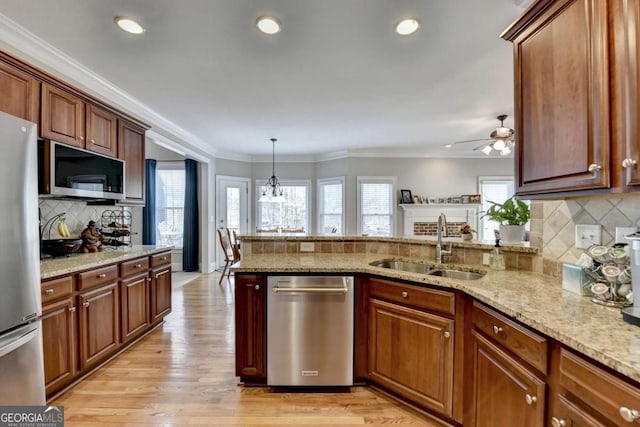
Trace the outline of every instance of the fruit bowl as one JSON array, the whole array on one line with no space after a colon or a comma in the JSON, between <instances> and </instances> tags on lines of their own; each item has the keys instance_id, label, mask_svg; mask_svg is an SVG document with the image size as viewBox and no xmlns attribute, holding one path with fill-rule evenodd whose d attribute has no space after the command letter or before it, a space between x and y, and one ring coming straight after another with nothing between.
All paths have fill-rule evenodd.
<instances>
[{"instance_id":1,"label":"fruit bowl","mask_svg":"<svg viewBox=\"0 0 640 427\"><path fill-rule=\"evenodd\" d=\"M73 253L78 251L83 240L76 238L58 238L60 239L42 240L41 245L41 249L42 253L50 255L54 257L61 256L69 256Z\"/></svg>"}]
</instances>

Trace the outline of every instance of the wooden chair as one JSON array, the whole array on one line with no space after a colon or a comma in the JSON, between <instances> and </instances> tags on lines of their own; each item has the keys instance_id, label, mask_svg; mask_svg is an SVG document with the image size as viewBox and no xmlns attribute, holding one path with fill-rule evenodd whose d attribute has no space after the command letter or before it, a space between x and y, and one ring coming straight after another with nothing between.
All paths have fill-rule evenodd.
<instances>
[{"instance_id":1,"label":"wooden chair","mask_svg":"<svg viewBox=\"0 0 640 427\"><path fill-rule=\"evenodd\" d=\"M222 270L219 282L219 286L221 284L225 276L226 276L229 281L231 272L229 267L233 264L233 253L228 237L227 232L223 233L222 229L217 229L219 240L223 254L225 259L225 264Z\"/></svg>"},{"instance_id":2,"label":"wooden chair","mask_svg":"<svg viewBox=\"0 0 640 427\"><path fill-rule=\"evenodd\" d=\"M229 240L231 249L232 249L233 263L237 263L241 260L240 245L237 239L237 235L235 230L231 231L231 230L227 228L226 231L227 231L228 239Z\"/></svg>"}]
</instances>

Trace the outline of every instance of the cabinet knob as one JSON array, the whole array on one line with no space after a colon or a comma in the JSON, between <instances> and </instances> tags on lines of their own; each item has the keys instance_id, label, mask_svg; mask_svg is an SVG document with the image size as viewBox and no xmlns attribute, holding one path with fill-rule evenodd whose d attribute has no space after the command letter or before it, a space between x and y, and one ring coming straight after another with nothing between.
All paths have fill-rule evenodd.
<instances>
[{"instance_id":1,"label":"cabinet knob","mask_svg":"<svg viewBox=\"0 0 640 427\"><path fill-rule=\"evenodd\" d=\"M67 310L71 313L74 313L76 311L76 307L71 307Z\"/></svg>"},{"instance_id":2,"label":"cabinet knob","mask_svg":"<svg viewBox=\"0 0 640 427\"><path fill-rule=\"evenodd\" d=\"M45 295L53 295L54 293L54 289L49 289L45 290Z\"/></svg>"},{"instance_id":3,"label":"cabinet knob","mask_svg":"<svg viewBox=\"0 0 640 427\"><path fill-rule=\"evenodd\" d=\"M84 139L84 137L83 136L79 136L79 140L83 141Z\"/></svg>"},{"instance_id":4,"label":"cabinet knob","mask_svg":"<svg viewBox=\"0 0 640 427\"><path fill-rule=\"evenodd\" d=\"M143 266L139 263L137 264L136 265L135 263L134 268L140 268Z\"/></svg>"},{"instance_id":5,"label":"cabinet knob","mask_svg":"<svg viewBox=\"0 0 640 427\"><path fill-rule=\"evenodd\" d=\"M106 278L107 275L104 273L100 274L96 277L101 279L103 278Z\"/></svg>"},{"instance_id":6,"label":"cabinet knob","mask_svg":"<svg viewBox=\"0 0 640 427\"><path fill-rule=\"evenodd\" d=\"M95 144L95 140L94 139L90 139L90 143Z\"/></svg>"},{"instance_id":7,"label":"cabinet knob","mask_svg":"<svg viewBox=\"0 0 640 427\"><path fill-rule=\"evenodd\" d=\"M444 333L444 337L447 338L451 337L450 336L450 332L449 331L445 331Z\"/></svg>"},{"instance_id":8,"label":"cabinet knob","mask_svg":"<svg viewBox=\"0 0 640 427\"><path fill-rule=\"evenodd\" d=\"M626 421L628 422L632 422L640 418L640 412L636 410L627 408L628 407L620 407L619 409L619 413L622 418Z\"/></svg>"},{"instance_id":9,"label":"cabinet knob","mask_svg":"<svg viewBox=\"0 0 640 427\"><path fill-rule=\"evenodd\" d=\"M408 298L408 293L407 291L403 291L401 294L402 297L404 298Z\"/></svg>"},{"instance_id":10,"label":"cabinet knob","mask_svg":"<svg viewBox=\"0 0 640 427\"><path fill-rule=\"evenodd\" d=\"M84 307L88 307L90 306L90 302L88 301L84 302L83 305Z\"/></svg>"},{"instance_id":11,"label":"cabinet knob","mask_svg":"<svg viewBox=\"0 0 640 427\"><path fill-rule=\"evenodd\" d=\"M164 256L160 258L160 260L165 261L168 259L166 258L168 257Z\"/></svg>"},{"instance_id":12,"label":"cabinet knob","mask_svg":"<svg viewBox=\"0 0 640 427\"><path fill-rule=\"evenodd\" d=\"M566 427L566 421L562 419L559 419L555 417L552 417L551 422L552 426L555 427Z\"/></svg>"},{"instance_id":13,"label":"cabinet knob","mask_svg":"<svg viewBox=\"0 0 640 427\"><path fill-rule=\"evenodd\" d=\"M254 287L255 290L260 290L260 285L256 284Z\"/></svg>"},{"instance_id":14,"label":"cabinet knob","mask_svg":"<svg viewBox=\"0 0 640 427\"><path fill-rule=\"evenodd\" d=\"M622 162L622 166L625 168L629 168L637 164L637 162L635 159L629 158L625 158Z\"/></svg>"},{"instance_id":15,"label":"cabinet knob","mask_svg":"<svg viewBox=\"0 0 640 427\"><path fill-rule=\"evenodd\" d=\"M594 177L597 177L597 174L602 170L602 166L594 163L594 164L589 165L588 170L588 171L594 175Z\"/></svg>"},{"instance_id":16,"label":"cabinet knob","mask_svg":"<svg viewBox=\"0 0 640 427\"><path fill-rule=\"evenodd\" d=\"M494 325L493 328L494 334L499 334L503 332L503 328L496 325Z\"/></svg>"},{"instance_id":17,"label":"cabinet knob","mask_svg":"<svg viewBox=\"0 0 640 427\"><path fill-rule=\"evenodd\" d=\"M536 396L532 396L528 394L525 395L525 400L528 405L532 405L536 403L537 402L537 398Z\"/></svg>"}]
</instances>

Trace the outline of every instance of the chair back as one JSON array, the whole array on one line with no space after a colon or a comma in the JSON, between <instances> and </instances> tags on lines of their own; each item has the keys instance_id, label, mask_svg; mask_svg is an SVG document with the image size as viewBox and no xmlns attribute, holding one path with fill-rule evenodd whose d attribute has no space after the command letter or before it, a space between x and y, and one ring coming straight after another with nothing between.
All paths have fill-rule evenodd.
<instances>
[{"instance_id":1,"label":"chair back","mask_svg":"<svg viewBox=\"0 0 640 427\"><path fill-rule=\"evenodd\" d=\"M217 231L221 248L225 258L225 261L228 262L232 261L232 250L229 241L227 233L223 233L222 229L217 229Z\"/></svg>"},{"instance_id":2,"label":"chair back","mask_svg":"<svg viewBox=\"0 0 640 427\"><path fill-rule=\"evenodd\" d=\"M239 243L237 239L237 235L235 230L231 231L231 230L227 228L226 231L227 231L228 239L230 243L231 251L232 249L233 262L235 263L239 262L241 257L240 252L240 248Z\"/></svg>"}]
</instances>

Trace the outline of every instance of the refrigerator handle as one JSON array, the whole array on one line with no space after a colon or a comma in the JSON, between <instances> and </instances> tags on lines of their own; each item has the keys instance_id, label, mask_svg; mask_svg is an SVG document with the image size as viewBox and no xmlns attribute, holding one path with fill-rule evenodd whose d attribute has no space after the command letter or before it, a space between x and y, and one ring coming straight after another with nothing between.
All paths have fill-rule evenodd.
<instances>
[{"instance_id":1,"label":"refrigerator handle","mask_svg":"<svg viewBox=\"0 0 640 427\"><path fill-rule=\"evenodd\" d=\"M38 329L36 328L14 340L10 342L4 346L0 348L0 358L1 358L22 346L32 339L37 336Z\"/></svg>"}]
</instances>

